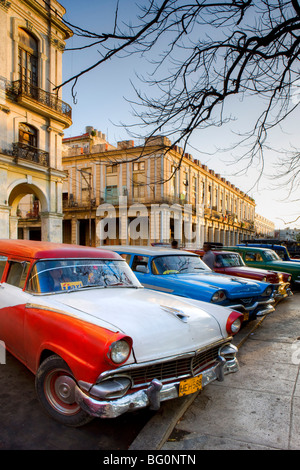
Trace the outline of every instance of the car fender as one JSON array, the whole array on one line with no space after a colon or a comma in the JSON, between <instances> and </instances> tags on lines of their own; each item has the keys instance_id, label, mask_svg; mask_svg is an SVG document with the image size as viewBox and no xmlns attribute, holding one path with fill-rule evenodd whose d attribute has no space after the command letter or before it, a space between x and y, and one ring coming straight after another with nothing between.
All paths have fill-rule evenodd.
<instances>
[{"instance_id":1,"label":"car fender","mask_svg":"<svg viewBox=\"0 0 300 470\"><path fill-rule=\"evenodd\" d=\"M50 351L62 357L68 365L77 381L82 380L93 383L102 370L106 370L108 366L113 369L115 366L109 360L107 353L110 345L114 342L126 336L119 332L114 332L94 324L82 320L65 311L61 311L37 305L29 304L26 307L26 323L25 327L27 332L26 341L26 348L27 352L26 363L27 366L35 375L41 362L45 356L48 356Z\"/></svg>"}]
</instances>

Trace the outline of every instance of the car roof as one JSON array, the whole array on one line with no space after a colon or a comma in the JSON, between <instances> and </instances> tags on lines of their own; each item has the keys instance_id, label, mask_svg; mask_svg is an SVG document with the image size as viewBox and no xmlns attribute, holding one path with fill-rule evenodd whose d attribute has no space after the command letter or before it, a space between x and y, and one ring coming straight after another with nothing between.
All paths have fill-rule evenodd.
<instances>
[{"instance_id":1,"label":"car roof","mask_svg":"<svg viewBox=\"0 0 300 470\"><path fill-rule=\"evenodd\" d=\"M225 250L227 251L223 250L225 251L221 250L213 250L211 251L215 254L232 254L237 255L238 253L234 251L231 251L227 250L229 251Z\"/></svg>"},{"instance_id":2,"label":"car roof","mask_svg":"<svg viewBox=\"0 0 300 470\"><path fill-rule=\"evenodd\" d=\"M88 247L84 246L50 242L45 241L23 240L18 239L14 240L8 239L2 239L0 242L0 254L4 255L7 254L20 258L20 256L36 259L55 258L101 258L120 259L120 256L116 253L112 252L108 253L107 250L102 250L92 247Z\"/></svg>"},{"instance_id":3,"label":"car roof","mask_svg":"<svg viewBox=\"0 0 300 470\"><path fill-rule=\"evenodd\" d=\"M262 252L269 251L275 251L269 248L264 248L255 246L244 245L246 246L232 246L222 248L226 251L234 250L233 251L237 250L244 251L248 249L252 251Z\"/></svg>"},{"instance_id":4,"label":"car roof","mask_svg":"<svg viewBox=\"0 0 300 470\"><path fill-rule=\"evenodd\" d=\"M152 256L159 255L161 256L166 255L185 255L198 256L197 254L182 250L163 247L158 246L152 247L154 246L137 246L114 245L110 246L100 247L98 248L110 249L115 251L119 251L128 253Z\"/></svg>"},{"instance_id":5,"label":"car roof","mask_svg":"<svg viewBox=\"0 0 300 470\"><path fill-rule=\"evenodd\" d=\"M218 250L213 249L211 250L215 255L220 254L231 254L238 255L238 253L233 251L226 250L226 251L222 249L218 249ZM202 252L204 253L204 250L202 249L193 249L189 250L186 250L193 253Z\"/></svg>"},{"instance_id":6,"label":"car roof","mask_svg":"<svg viewBox=\"0 0 300 470\"><path fill-rule=\"evenodd\" d=\"M248 243L239 244L238 246L244 247L245 246L261 248L270 248L270 249L274 247L278 249L285 250L287 249L286 246L282 245L280 245L272 243L252 243L248 242Z\"/></svg>"}]
</instances>

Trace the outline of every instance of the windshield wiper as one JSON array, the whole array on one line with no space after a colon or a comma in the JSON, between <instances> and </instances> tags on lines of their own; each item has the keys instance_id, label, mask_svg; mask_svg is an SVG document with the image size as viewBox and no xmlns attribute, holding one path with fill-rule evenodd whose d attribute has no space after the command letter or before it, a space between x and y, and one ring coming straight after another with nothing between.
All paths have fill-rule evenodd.
<instances>
[{"instance_id":1,"label":"windshield wiper","mask_svg":"<svg viewBox=\"0 0 300 470\"><path fill-rule=\"evenodd\" d=\"M131 287L135 288L139 288L141 286L136 286L132 284L118 283L111 283L113 284L108 284L105 286L106 288L113 287L124 287L128 288Z\"/></svg>"},{"instance_id":2,"label":"windshield wiper","mask_svg":"<svg viewBox=\"0 0 300 470\"><path fill-rule=\"evenodd\" d=\"M191 271L188 273L193 273L193 271L198 270L206 271L206 269L201 267L193 267ZM180 269L179 272L183 271L184 270L188 269L188 267L184 267Z\"/></svg>"}]
</instances>

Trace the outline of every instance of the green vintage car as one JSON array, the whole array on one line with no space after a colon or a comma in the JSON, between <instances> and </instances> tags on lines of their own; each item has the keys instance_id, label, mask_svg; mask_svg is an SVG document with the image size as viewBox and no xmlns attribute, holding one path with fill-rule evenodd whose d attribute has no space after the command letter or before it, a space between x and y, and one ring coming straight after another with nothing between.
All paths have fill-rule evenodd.
<instances>
[{"instance_id":1,"label":"green vintage car","mask_svg":"<svg viewBox=\"0 0 300 470\"><path fill-rule=\"evenodd\" d=\"M260 248L245 246L232 246L228 247L223 247L222 250L239 252L246 265L253 267L277 271L290 273L292 277L291 283L300 287L300 263L298 262L282 261L280 257L273 250L264 248Z\"/></svg>"}]
</instances>

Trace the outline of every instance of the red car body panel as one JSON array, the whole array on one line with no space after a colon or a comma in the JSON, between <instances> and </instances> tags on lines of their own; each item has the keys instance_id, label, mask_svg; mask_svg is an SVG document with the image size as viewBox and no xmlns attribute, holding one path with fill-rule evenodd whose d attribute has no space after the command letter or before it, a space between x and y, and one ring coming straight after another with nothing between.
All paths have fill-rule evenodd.
<instances>
[{"instance_id":1,"label":"red car body panel","mask_svg":"<svg viewBox=\"0 0 300 470\"><path fill-rule=\"evenodd\" d=\"M108 368L113 369L117 367L108 358L107 354L109 346L113 342L123 338L128 338L124 334L116 333L94 325L90 325L86 322L60 313L49 310L43 310L36 308L27 307L25 330L29 333L26 339L26 348L27 353L26 362L27 367L35 374L39 366L43 352L49 350L55 353L64 359L68 364L76 380L82 380L88 382L95 382L99 374L99 372ZM45 342L43 338L51 338L51 341ZM127 342L131 343L130 338Z\"/></svg>"},{"instance_id":2,"label":"red car body panel","mask_svg":"<svg viewBox=\"0 0 300 470\"><path fill-rule=\"evenodd\" d=\"M131 344L131 339L121 333L116 333L94 325L90 325L86 322L49 309L41 309L24 304L2 309L7 314L0 317L0 329L6 339L6 346L8 350L31 370L35 375L44 355L47 350L57 354L67 362L76 380L81 380L93 383L99 375L99 371L116 368L116 365L109 361L108 354L109 346L114 342L124 338ZM44 338L52 338L46 342Z\"/></svg>"},{"instance_id":3,"label":"red car body panel","mask_svg":"<svg viewBox=\"0 0 300 470\"><path fill-rule=\"evenodd\" d=\"M117 368L110 360L107 355L108 349L112 342L125 338L131 345L131 339L120 333L116 333L88 323L75 317L69 316L64 313L39 306L39 298L36 299L36 304L18 304L18 293L21 289L15 288L16 296L12 301L13 305L2 308L2 314L0 318L0 330L4 338L7 349L31 370L35 375L44 353L48 350L61 356L68 364L77 380L81 380L91 382L95 381L101 370ZM1 242L0 251L0 256L5 254L8 249L10 253L9 259L27 261L32 265L37 259L64 258L67 249L68 256L76 258L100 257L107 258L108 252L93 248L82 250L80 246L70 246L62 244L56 250L50 249L48 242L40 243L38 248L31 244L24 247L24 240L21 241L21 248L18 240L7 240ZM116 253L109 253L109 259L120 259ZM44 343L44 338L51 338L51 342ZM6 274L6 268L1 278L5 279ZM21 291L23 296L25 291ZM105 362L103 358L108 358Z\"/></svg>"}]
</instances>

